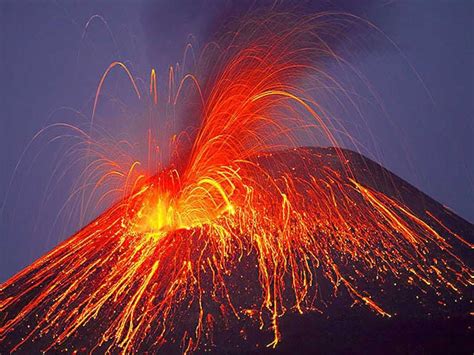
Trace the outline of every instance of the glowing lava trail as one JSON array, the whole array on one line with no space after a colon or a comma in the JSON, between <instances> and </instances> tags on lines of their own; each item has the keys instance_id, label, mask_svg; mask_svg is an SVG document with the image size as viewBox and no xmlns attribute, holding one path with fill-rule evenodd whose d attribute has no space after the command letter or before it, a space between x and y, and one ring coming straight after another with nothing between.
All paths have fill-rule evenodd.
<instances>
[{"instance_id":1,"label":"glowing lava trail","mask_svg":"<svg viewBox=\"0 0 474 355\"><path fill-rule=\"evenodd\" d=\"M180 343L183 351L195 351L203 343L212 343L212 332L228 322L256 322L261 329L272 328L273 340L267 345L275 347L280 340L279 319L289 310L302 313L318 309L320 283L331 285L335 297L341 289L382 316L390 316L390 311L365 288L366 284L382 285L385 279L394 279L442 299L469 287L472 271L454 253L451 244L459 240L473 248L462 236L432 226L440 222L414 211L398 200L365 184L352 170L346 151L335 147L330 152L332 164L325 164L318 150L297 147L303 137L312 136L314 145L327 143L338 146L332 127L319 104L309 97L298 83L309 74L320 80L333 80L314 64L314 59L339 59L323 39L337 35L336 27L353 19L332 15L321 15L295 23L289 15L274 15L264 20L251 20L206 49L219 53L204 63L208 71L201 81L198 75L184 75L179 85L174 84L174 73L170 75L170 104L178 105L181 92L189 82L200 101L200 124L189 146L183 147L173 138L174 159L169 167L150 177L139 176L129 183L129 194L87 226L1 286L0 293L0 340L7 338L11 332L21 332L22 339L13 350L21 350L27 343L48 343L42 350L72 349L78 332L85 327L92 329L90 348L125 352L154 349L168 342ZM150 91L153 105L160 104L154 70L151 76Z\"/></svg>"}]
</instances>

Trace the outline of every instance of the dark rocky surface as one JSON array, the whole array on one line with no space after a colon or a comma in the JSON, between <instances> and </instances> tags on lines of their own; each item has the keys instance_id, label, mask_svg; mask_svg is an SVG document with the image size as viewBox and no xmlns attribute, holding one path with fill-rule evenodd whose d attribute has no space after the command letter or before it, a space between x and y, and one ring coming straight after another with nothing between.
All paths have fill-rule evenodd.
<instances>
[{"instance_id":1,"label":"dark rocky surface","mask_svg":"<svg viewBox=\"0 0 474 355\"><path fill-rule=\"evenodd\" d=\"M437 305L434 299L421 300L418 291L392 283L384 287L383 294L384 306L391 311L392 318L380 317L366 307L358 305L351 307L352 299L343 292L323 311L300 315L290 311L279 321L283 341L274 349L265 347L272 339L271 331L259 331L257 323L231 323L215 331L212 342L204 342L200 352L223 353L268 353L315 354L473 354L474 344L472 305L472 289L466 291L444 307ZM472 243L474 239L474 226L411 185L374 162L354 152L344 151L348 165L359 182L403 203L424 220L430 220L429 211L453 232ZM94 339L100 336L101 322L107 321L99 318L78 330L76 337L69 339L62 349L67 352L74 348L81 352L88 352ZM343 169L334 148L298 148L307 153L321 166L326 166L338 171ZM8 353L12 346L20 341L26 332L18 328L0 341L0 353ZM295 165L295 169L300 169L301 157L292 150L272 153L270 157L258 158L271 164L271 157L275 156ZM40 352L51 338L47 335L37 341L29 343L20 349L20 353L31 354ZM472 268L472 250L453 240L452 242L457 253ZM171 353L180 352L179 343L168 343L157 351L161 353ZM22 292L21 284L17 284L14 288L0 289L0 298ZM25 317L25 326L31 326L35 323L35 311ZM6 315L0 313L0 326L4 323ZM433 228L445 233L439 225L433 224ZM26 305L32 294L23 297ZM106 348L98 348L96 353L104 352ZM149 348L150 353L156 353L157 349ZM186 318L177 322L179 328L179 322L186 323Z\"/></svg>"}]
</instances>

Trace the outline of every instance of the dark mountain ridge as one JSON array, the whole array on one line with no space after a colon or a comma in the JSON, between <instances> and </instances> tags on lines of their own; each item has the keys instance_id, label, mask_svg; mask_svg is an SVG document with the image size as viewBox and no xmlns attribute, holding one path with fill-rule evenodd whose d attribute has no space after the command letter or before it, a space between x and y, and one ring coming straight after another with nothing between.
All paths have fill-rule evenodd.
<instances>
[{"instance_id":1,"label":"dark mountain ridge","mask_svg":"<svg viewBox=\"0 0 474 355\"><path fill-rule=\"evenodd\" d=\"M471 302L468 291L454 298L452 303L441 306L427 296L427 300L421 305L415 300L424 295L390 281L381 294L385 294L384 304L394 310L392 318L383 318L363 307L347 307L352 301L346 293L334 300L323 313L315 312L302 315L290 312L281 319L282 341L275 350L267 349L268 337L255 329L245 327L240 330L229 328L216 330L213 345L206 344L201 350L223 353L259 352L332 354L337 353L436 353L446 352L472 353L474 346L472 330ZM455 237L451 240L455 252L472 268L472 248L465 246L474 240L474 226L419 190L373 161L353 151L342 150L346 161L342 163L337 150L333 148L298 148L261 155L255 159L263 164L272 165L273 159L284 161L298 171L304 171L301 165L303 156L312 159L312 166L332 169L337 172L349 170L360 184L383 193L389 197L401 202L438 232L462 237L465 242ZM0 287L0 327L4 326L13 313L21 311L44 286L32 290L21 281ZM23 321L11 331L4 333L0 332L0 353L7 353L25 338L25 329L39 325L38 314L48 311L44 309L25 313ZM98 317L94 322L78 328L75 336L64 343L62 350L78 349L81 353L90 350L92 338L101 337L97 333L101 323L108 320ZM27 341L18 349L20 353L34 353L46 348L53 334L44 334L37 340ZM6 309L5 305L11 296L19 296L21 300L14 309ZM171 343L160 349L165 352L179 352L177 344ZM24 281L33 275L25 273ZM105 348L97 348L96 352L104 352ZM151 344L149 351L156 352ZM58 268L57 273L67 272Z\"/></svg>"}]
</instances>

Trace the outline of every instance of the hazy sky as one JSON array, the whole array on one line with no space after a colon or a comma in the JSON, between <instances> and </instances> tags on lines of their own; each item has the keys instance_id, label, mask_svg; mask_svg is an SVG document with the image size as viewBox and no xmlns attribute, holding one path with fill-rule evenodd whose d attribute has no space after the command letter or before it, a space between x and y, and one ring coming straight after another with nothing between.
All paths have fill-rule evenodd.
<instances>
[{"instance_id":1,"label":"hazy sky","mask_svg":"<svg viewBox=\"0 0 474 355\"><path fill-rule=\"evenodd\" d=\"M10 179L23 150L35 133L49 122L62 121L74 122L77 118L64 112L50 116L58 107L72 107L90 117L93 96L100 76L113 60L125 61L137 76L146 77L153 66L162 73L169 64L179 60L188 34L193 33L202 43L229 15L241 13L254 1L201 1L67 1L0 1L0 160L0 199L4 201ZM362 71L384 103L387 115L382 117L379 109L369 105L364 113L366 122L378 148L369 148L368 154L389 169L470 221L474 221L473 111L474 1L364 1L355 6L343 6L336 1L305 1L300 7L306 7L308 13L320 9L340 9L353 12L371 21L399 46L400 52L379 37L374 39L373 47L351 53L351 62ZM55 147L44 147L38 158L34 159L41 147L35 146L35 151L19 169L19 177L12 186L0 224L0 281L4 280L54 246L72 230L65 230L62 235L50 235L48 228L64 201L53 199L42 209L39 203L51 172L49 161L61 153ZM138 106L129 89L121 89L123 81L112 79L111 84L129 107ZM353 132L359 140L369 139L368 132ZM92 15L101 15L92 20L86 33L85 26ZM346 114L343 118L350 127L351 116ZM65 191L70 187L66 181L61 188ZM404 56L416 71L411 70Z\"/></svg>"}]
</instances>

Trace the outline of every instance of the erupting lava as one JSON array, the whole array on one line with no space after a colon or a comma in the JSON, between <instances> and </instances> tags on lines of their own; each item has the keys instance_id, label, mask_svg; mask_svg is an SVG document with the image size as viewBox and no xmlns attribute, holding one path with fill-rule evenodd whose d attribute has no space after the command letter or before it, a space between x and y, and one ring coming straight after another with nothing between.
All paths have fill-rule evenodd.
<instances>
[{"instance_id":1,"label":"erupting lava","mask_svg":"<svg viewBox=\"0 0 474 355\"><path fill-rule=\"evenodd\" d=\"M322 164L318 151L310 148L296 148L304 137L313 136L315 145L327 142L338 147L334 131L321 106L302 89L299 83L307 75L337 84L314 63L314 58L340 60L324 39L339 35L335 28L354 21L351 17L323 14L309 19L294 21L287 15L274 15L264 20L251 20L205 50L218 52L205 64L210 70L201 81L197 75L185 74L179 85L174 86L174 73L170 74L170 106L179 104L178 96L190 82L202 106L199 110L200 123L189 146L180 145L180 139L172 138L173 163L153 176L141 175L128 184L130 193L91 223L1 286L0 293L0 340L5 340L11 332L19 332L22 338L14 350L36 341L46 350L68 348L82 327L95 329L89 340L90 350L96 349L128 352L155 348L167 342L181 342L183 351L195 351L204 342L212 342L212 332L230 321L240 322L248 320L273 330L273 348L280 341L279 320L289 310L302 313L317 310L321 283L332 285L335 297L340 288L381 315L390 317L390 312L363 287L368 284L382 285L385 279L393 279L442 298L460 292L471 283L471 270L454 252L450 244L459 241L472 248L462 237L445 229L443 233L433 226L438 221L412 210L400 201L365 184L352 170L345 150L334 148L331 153L336 165ZM156 73L152 71L150 88L153 106L160 103L156 87Z\"/></svg>"}]
</instances>

